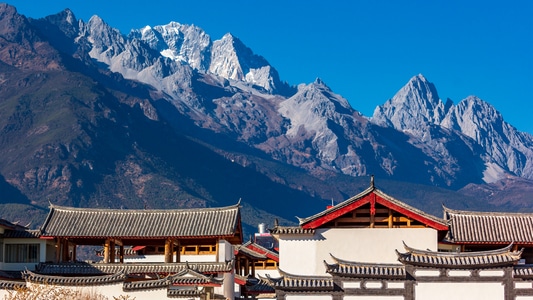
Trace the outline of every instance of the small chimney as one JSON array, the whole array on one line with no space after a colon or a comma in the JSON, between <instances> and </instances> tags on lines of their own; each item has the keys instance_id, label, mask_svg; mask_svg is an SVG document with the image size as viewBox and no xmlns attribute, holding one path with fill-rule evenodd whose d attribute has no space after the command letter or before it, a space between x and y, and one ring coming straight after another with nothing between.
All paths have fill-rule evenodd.
<instances>
[{"instance_id":1,"label":"small chimney","mask_svg":"<svg viewBox=\"0 0 533 300\"><path fill-rule=\"evenodd\" d=\"M262 223L258 224L258 232L259 234L263 234L266 233L266 227L265 223Z\"/></svg>"}]
</instances>

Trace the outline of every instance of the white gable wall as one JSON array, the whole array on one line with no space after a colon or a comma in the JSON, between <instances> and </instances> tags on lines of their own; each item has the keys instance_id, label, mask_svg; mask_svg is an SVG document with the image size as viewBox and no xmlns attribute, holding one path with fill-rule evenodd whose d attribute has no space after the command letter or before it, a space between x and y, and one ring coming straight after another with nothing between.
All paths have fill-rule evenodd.
<instances>
[{"instance_id":1,"label":"white gable wall","mask_svg":"<svg viewBox=\"0 0 533 300\"><path fill-rule=\"evenodd\" d=\"M403 241L409 246L418 249L437 250L438 233L435 229L427 228L333 228L329 229L317 229L314 236L305 236L283 235L279 236L280 259L279 268L288 273L302 275L326 275L323 261L334 263L329 253L340 259L358 262L385 263L399 263L395 250L405 253Z\"/></svg>"}]
</instances>

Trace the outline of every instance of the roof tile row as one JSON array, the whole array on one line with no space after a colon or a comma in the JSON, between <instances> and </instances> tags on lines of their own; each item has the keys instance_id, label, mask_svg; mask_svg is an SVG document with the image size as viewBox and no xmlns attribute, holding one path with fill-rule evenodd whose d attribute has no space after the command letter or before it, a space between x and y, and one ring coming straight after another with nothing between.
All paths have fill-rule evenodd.
<instances>
[{"instance_id":1,"label":"roof tile row","mask_svg":"<svg viewBox=\"0 0 533 300\"><path fill-rule=\"evenodd\" d=\"M215 208L180 209L170 210L129 210L111 209L79 208L52 206L48 216L41 228L42 235L54 237L121 238L127 237L144 238L166 238L214 236L233 236L240 220L239 204L227 207Z\"/></svg>"}]
</instances>

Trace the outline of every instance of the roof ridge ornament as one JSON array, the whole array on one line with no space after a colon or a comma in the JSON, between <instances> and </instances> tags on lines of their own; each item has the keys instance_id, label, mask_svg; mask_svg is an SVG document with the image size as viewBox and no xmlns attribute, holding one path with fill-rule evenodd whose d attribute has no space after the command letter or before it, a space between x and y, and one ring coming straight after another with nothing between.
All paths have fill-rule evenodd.
<instances>
[{"instance_id":1,"label":"roof ridge ornament","mask_svg":"<svg viewBox=\"0 0 533 300\"><path fill-rule=\"evenodd\" d=\"M372 173L371 178L370 185L373 190L375 187L374 179L374 175Z\"/></svg>"}]
</instances>

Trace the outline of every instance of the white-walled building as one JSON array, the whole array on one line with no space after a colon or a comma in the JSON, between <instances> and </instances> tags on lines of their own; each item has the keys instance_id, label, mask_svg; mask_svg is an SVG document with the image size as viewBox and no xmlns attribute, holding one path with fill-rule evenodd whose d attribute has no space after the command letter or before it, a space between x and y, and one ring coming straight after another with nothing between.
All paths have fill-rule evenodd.
<instances>
[{"instance_id":1,"label":"white-walled building","mask_svg":"<svg viewBox=\"0 0 533 300\"><path fill-rule=\"evenodd\" d=\"M315 215L299 219L299 227L285 227L277 226L271 232L279 241L279 268L285 272L304 275L324 275L323 261L333 255L348 260L360 261L376 263L397 263L396 249L402 248L404 242L416 248L437 250L439 238L444 236L449 228L443 220L425 213L391 197L372 186L365 191L341 203Z\"/></svg>"},{"instance_id":2,"label":"white-walled building","mask_svg":"<svg viewBox=\"0 0 533 300\"><path fill-rule=\"evenodd\" d=\"M52 259L55 245L49 241L40 239L38 230L30 230L26 227L18 225L2 219L0 219L0 270L7 271L34 270L39 263L43 263Z\"/></svg>"},{"instance_id":3,"label":"white-walled building","mask_svg":"<svg viewBox=\"0 0 533 300\"><path fill-rule=\"evenodd\" d=\"M386 194L375 187L372 179L370 187L361 193L308 218L299 218L299 226L275 226L270 232L279 240L279 277L267 276L267 280L275 289L277 299L364 300L476 299L481 300L533 300L533 265L521 264L524 250L518 248L514 241L523 247L533 244L533 214L482 213L445 210L446 220L429 215Z\"/></svg>"},{"instance_id":4,"label":"white-walled building","mask_svg":"<svg viewBox=\"0 0 533 300\"><path fill-rule=\"evenodd\" d=\"M15 232L12 228L2 227L2 255L1 270L23 271L23 281L8 277L0 278L1 293L6 294L6 290L20 287L22 282L28 285L54 286L64 288L88 290L109 297L131 296L138 300L145 299L187 298L192 299L235 298L234 245L242 245L242 230L240 204L226 207L164 210L136 210L81 208L63 207L51 205L49 214L39 230ZM103 261L95 263L78 261L76 257L78 245L103 245ZM132 256L133 251L138 259L126 259Z\"/></svg>"}]
</instances>

